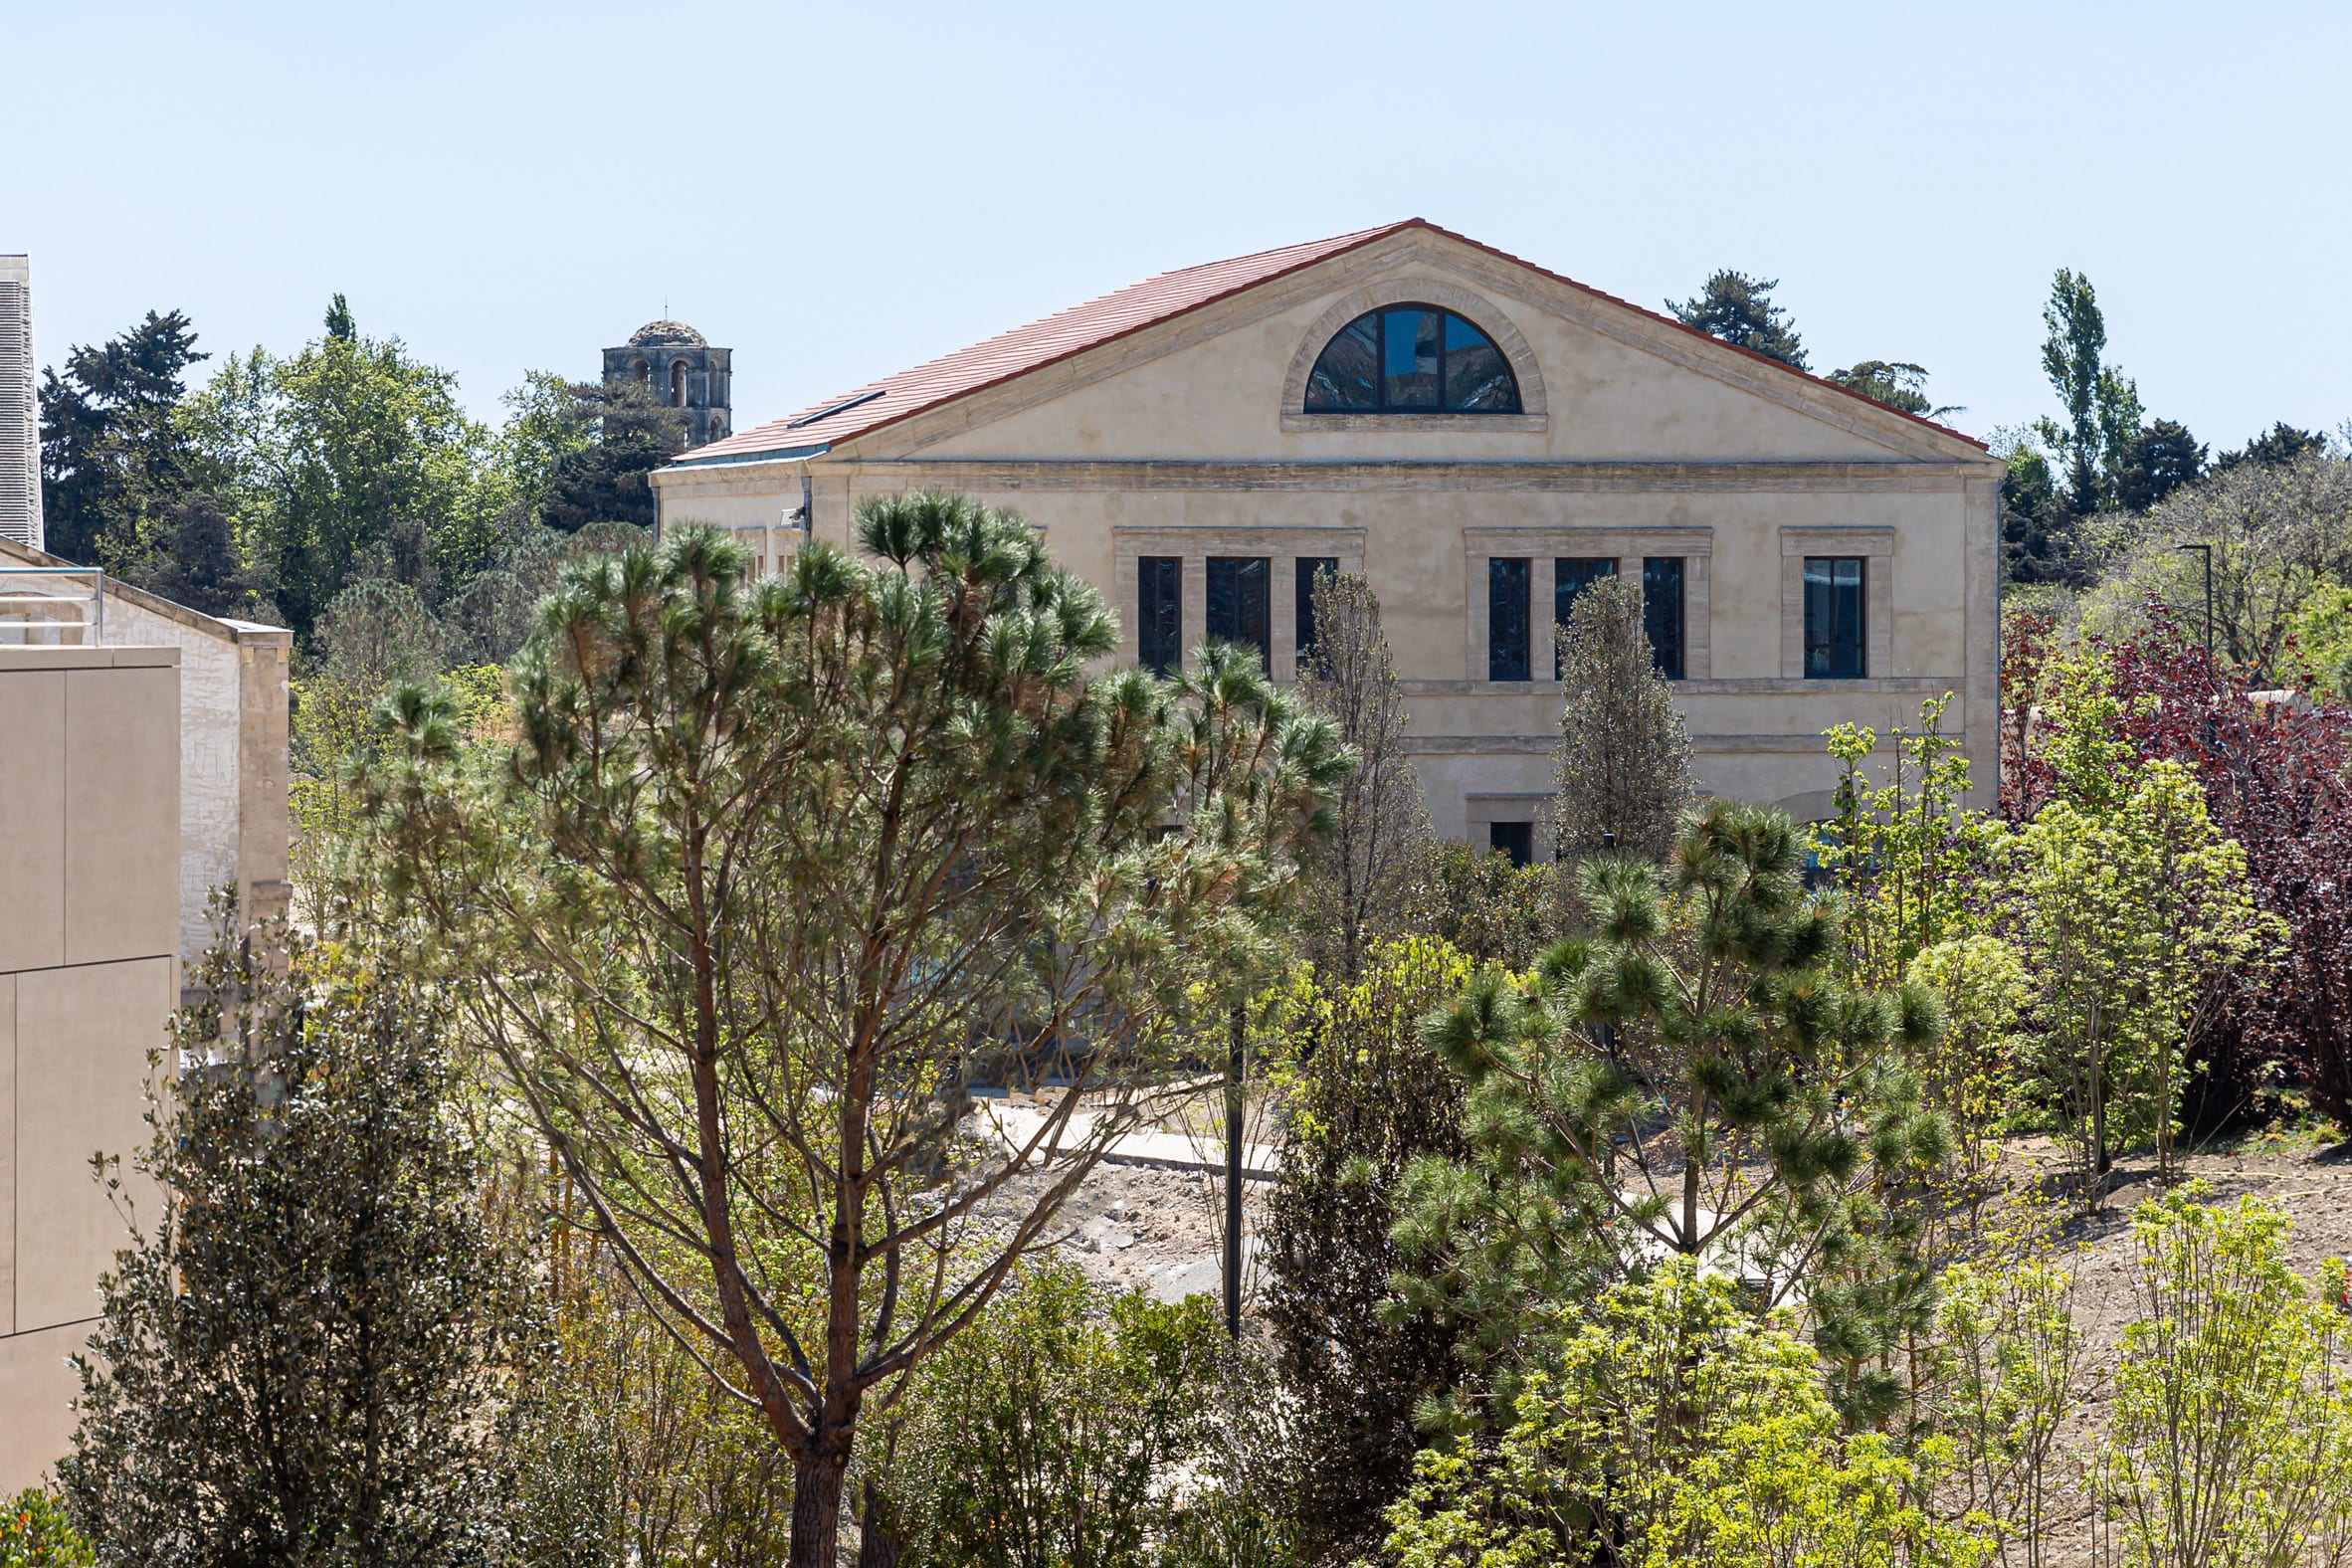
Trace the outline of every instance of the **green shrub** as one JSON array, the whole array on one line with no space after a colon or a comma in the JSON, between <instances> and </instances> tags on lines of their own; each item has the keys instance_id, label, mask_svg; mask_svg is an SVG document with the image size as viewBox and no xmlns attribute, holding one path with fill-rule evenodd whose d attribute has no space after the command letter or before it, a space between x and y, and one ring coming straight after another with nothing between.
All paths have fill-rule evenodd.
<instances>
[{"instance_id":1,"label":"green shrub","mask_svg":"<svg viewBox=\"0 0 2352 1568\"><path fill-rule=\"evenodd\" d=\"M2207 1207L2201 1184L2140 1205L2132 1220L2138 1260L2133 1282L2141 1315L2125 1329L2106 1444L2098 1468L2108 1515L2133 1561L2179 1568L2341 1561L2352 1548L2352 1389L2347 1389L2342 1327L2343 1263L2330 1263L2315 1297L2286 1262L2287 1219L2277 1206L2247 1198L2227 1208Z\"/></svg>"},{"instance_id":2,"label":"green shrub","mask_svg":"<svg viewBox=\"0 0 2352 1568\"><path fill-rule=\"evenodd\" d=\"M0 1506L0 1568L89 1568L97 1561L89 1544L74 1528L60 1499L45 1487L31 1487Z\"/></svg>"},{"instance_id":3,"label":"green shrub","mask_svg":"<svg viewBox=\"0 0 2352 1568\"><path fill-rule=\"evenodd\" d=\"M1138 1564L1172 1517L1167 1484L1199 1452L1224 1340L1210 1302L1201 1295L1171 1306L1135 1293L1105 1299L1074 1265L1051 1262L1029 1266L977 1322L926 1364L906 1392L884 1483L902 1560L932 1568L1055 1568Z\"/></svg>"},{"instance_id":4,"label":"green shrub","mask_svg":"<svg viewBox=\"0 0 2352 1568\"><path fill-rule=\"evenodd\" d=\"M1949 1450L1940 1441L1907 1458L1877 1433L1849 1437L1823 1388L1813 1353L1776 1318L1760 1318L1742 1304L1731 1283L1671 1258L1649 1276L1617 1284L1603 1294L1591 1319L1565 1341L1556 1370L1529 1376L1515 1403L1515 1420L1491 1455L1430 1450L1420 1457L1418 1485L1389 1511L1388 1558L1404 1568L1449 1568L1470 1562L1503 1568L1577 1568L1600 1561L1647 1568L1693 1564L1733 1567L1983 1563L1990 1549L1974 1530L1939 1522L1916 1503L1938 1480Z\"/></svg>"}]
</instances>

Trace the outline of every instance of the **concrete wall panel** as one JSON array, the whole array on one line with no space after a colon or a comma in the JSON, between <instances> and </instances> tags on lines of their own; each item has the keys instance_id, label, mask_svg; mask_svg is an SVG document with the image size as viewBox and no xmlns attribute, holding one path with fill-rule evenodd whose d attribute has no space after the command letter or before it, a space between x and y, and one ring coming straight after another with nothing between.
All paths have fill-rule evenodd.
<instances>
[{"instance_id":1,"label":"concrete wall panel","mask_svg":"<svg viewBox=\"0 0 2352 1568\"><path fill-rule=\"evenodd\" d=\"M55 965L63 961L65 920L65 728L67 672L60 670L0 670L0 800L9 804L0 814L0 972Z\"/></svg>"},{"instance_id":2,"label":"concrete wall panel","mask_svg":"<svg viewBox=\"0 0 2352 1568\"><path fill-rule=\"evenodd\" d=\"M68 1358L84 1347L89 1327L73 1325L0 1337L0 1495L10 1495L37 1482L70 1447L76 1419L71 1405L81 1388Z\"/></svg>"},{"instance_id":3,"label":"concrete wall panel","mask_svg":"<svg viewBox=\"0 0 2352 1568\"><path fill-rule=\"evenodd\" d=\"M68 672L65 963L90 964L177 951L179 943L179 672L171 666Z\"/></svg>"},{"instance_id":4,"label":"concrete wall panel","mask_svg":"<svg viewBox=\"0 0 2352 1568\"><path fill-rule=\"evenodd\" d=\"M124 1156L124 1190L144 1225L154 1220L153 1191L128 1176L128 1157L148 1136L143 1120L147 1052L165 1045L165 1023L177 999L167 926L163 956L36 972L16 976L15 1083L17 1256L16 1320L20 1331L86 1320L98 1313L96 1279L128 1238L123 1219L92 1172L94 1153ZM172 903L168 879L159 900L168 911Z\"/></svg>"}]
</instances>

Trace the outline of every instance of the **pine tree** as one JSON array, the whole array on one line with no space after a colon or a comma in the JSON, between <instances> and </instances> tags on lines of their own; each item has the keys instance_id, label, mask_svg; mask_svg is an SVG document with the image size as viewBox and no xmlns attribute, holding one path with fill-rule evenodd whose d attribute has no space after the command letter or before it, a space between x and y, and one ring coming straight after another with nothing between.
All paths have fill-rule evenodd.
<instances>
[{"instance_id":1,"label":"pine tree","mask_svg":"<svg viewBox=\"0 0 2352 1568\"><path fill-rule=\"evenodd\" d=\"M187 369L205 359L186 315L176 310L160 315L150 310L138 325L99 346L70 348L62 377L55 369L45 372L41 389L43 499L48 549L67 559L128 575L154 550L171 509L197 485L198 457L176 417Z\"/></svg>"},{"instance_id":2,"label":"pine tree","mask_svg":"<svg viewBox=\"0 0 2352 1568\"><path fill-rule=\"evenodd\" d=\"M1804 371L1810 367L1798 333L1786 311L1771 300L1771 292L1779 287L1779 280L1756 278L1733 270L1721 270L1708 277L1700 294L1687 301L1667 301L1667 307L1684 325Z\"/></svg>"},{"instance_id":3,"label":"pine tree","mask_svg":"<svg viewBox=\"0 0 2352 1568\"><path fill-rule=\"evenodd\" d=\"M2157 420L2140 431L2123 450L2116 477L2117 504L2130 511L2146 511L2182 486L2192 483L2203 475L2207 448L2197 442L2185 426L2170 420Z\"/></svg>"}]
</instances>

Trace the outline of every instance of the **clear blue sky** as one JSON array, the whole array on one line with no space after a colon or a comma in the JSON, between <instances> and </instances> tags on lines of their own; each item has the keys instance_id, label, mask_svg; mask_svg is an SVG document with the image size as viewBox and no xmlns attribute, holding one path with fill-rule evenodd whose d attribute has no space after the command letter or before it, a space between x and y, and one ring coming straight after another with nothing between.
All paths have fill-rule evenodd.
<instances>
[{"instance_id":1,"label":"clear blue sky","mask_svg":"<svg viewBox=\"0 0 2352 1568\"><path fill-rule=\"evenodd\" d=\"M735 351L738 428L1155 272L1418 214L1652 307L1724 265L1778 278L1818 370L1871 357L1919 360L1973 433L2053 410L2037 359L2051 271L2086 270L2150 414L2180 418L2219 451L2279 419L2333 428L2352 414L2352 311L2342 308L2352 248L2352 6L2100 4L1780 6L1254 4L610 6L578 3L148 5L0 0L7 152L0 155L0 250L32 252L41 355L115 333L149 307L186 309L209 348L297 346L341 290L362 324L459 373L469 404L487 417L527 368L592 375L600 348L667 309Z\"/></svg>"}]
</instances>

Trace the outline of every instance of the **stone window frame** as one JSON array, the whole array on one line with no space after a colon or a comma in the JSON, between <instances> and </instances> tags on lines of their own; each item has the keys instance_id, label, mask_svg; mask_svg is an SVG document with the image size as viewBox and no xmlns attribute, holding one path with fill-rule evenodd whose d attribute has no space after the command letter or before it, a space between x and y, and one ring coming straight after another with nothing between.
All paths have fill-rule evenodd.
<instances>
[{"instance_id":1,"label":"stone window frame","mask_svg":"<svg viewBox=\"0 0 2352 1568\"><path fill-rule=\"evenodd\" d=\"M1632 527L1607 524L1470 527L1464 530L1466 605L1465 675L1470 691L1515 693L1556 686L1556 638L1549 610L1556 603L1556 561L1561 558L1616 557L1620 576L1639 583L1646 557L1684 558L1684 673L1679 686L1711 677L1710 586L1714 529L1710 526ZM1529 682L1495 683L1484 679L1488 625L1485 561L1492 556L1530 556L1533 621Z\"/></svg>"},{"instance_id":2,"label":"stone window frame","mask_svg":"<svg viewBox=\"0 0 2352 1568\"><path fill-rule=\"evenodd\" d=\"M1526 790L1469 790L1463 795L1465 840L1482 851L1486 845L1485 830L1497 822L1529 821L1533 826L1533 864L1542 865L1556 860L1552 820L1557 797L1556 789Z\"/></svg>"},{"instance_id":3,"label":"stone window frame","mask_svg":"<svg viewBox=\"0 0 2352 1568\"><path fill-rule=\"evenodd\" d=\"M1863 601L1865 675L1860 680L1807 682L1812 686L1855 686L1896 675L1891 652L1892 586L1896 531L1891 525L1784 525L1780 530L1781 570L1781 675L1784 680L1804 682L1804 561L1809 556L1862 557L1864 561Z\"/></svg>"},{"instance_id":4,"label":"stone window frame","mask_svg":"<svg viewBox=\"0 0 2352 1568\"><path fill-rule=\"evenodd\" d=\"M1319 316L1300 341L1285 377L1278 410L1279 428L1288 433L1328 431L1475 431L1545 432L1549 427L1546 389L1530 345L1514 323L1492 300L1446 280L1421 277L1390 280L1362 287L1340 297ZM1519 391L1519 414L1456 412L1406 413L1304 413L1305 385L1321 352L1338 332L1363 314L1384 306L1415 303L1434 305L1454 312L1480 329L1506 358Z\"/></svg>"},{"instance_id":5,"label":"stone window frame","mask_svg":"<svg viewBox=\"0 0 2352 1568\"><path fill-rule=\"evenodd\" d=\"M1117 664L1130 667L1138 663L1139 647L1134 611L1139 585L1138 559L1147 556L1180 556L1186 621L1181 640L1184 670L1196 669L1193 652L1205 634L1208 557L1264 556L1270 561L1270 625L1274 681L1285 686L1297 679L1294 617L1277 613L1271 596L1272 585L1294 576L1298 558L1337 558L1341 574L1365 572L1365 529L1358 527L1299 526L1236 527L1208 526L1112 526L1112 604L1120 626Z\"/></svg>"}]
</instances>

